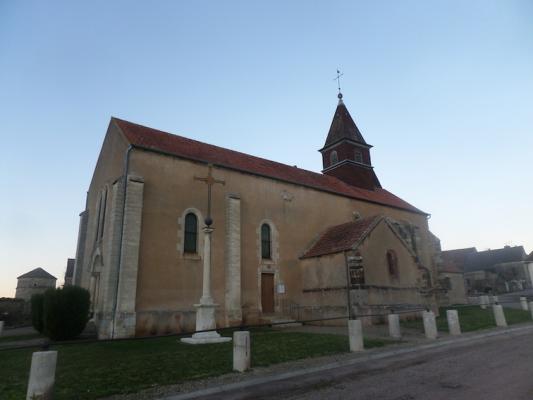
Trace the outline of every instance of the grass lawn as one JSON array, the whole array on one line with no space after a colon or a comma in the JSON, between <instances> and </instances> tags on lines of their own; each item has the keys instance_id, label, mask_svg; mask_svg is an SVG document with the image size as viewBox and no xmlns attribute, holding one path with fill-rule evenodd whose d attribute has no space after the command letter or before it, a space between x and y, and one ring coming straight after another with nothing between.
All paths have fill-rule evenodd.
<instances>
[{"instance_id":1,"label":"grass lawn","mask_svg":"<svg viewBox=\"0 0 533 400\"><path fill-rule=\"evenodd\" d=\"M448 332L448 327L446 313L446 309L454 309L458 310L459 318L462 332L467 332L491 328L495 327L495 322L491 306L484 310L477 306L467 306L463 307L440 308L440 316L436 319L438 331ZM531 321L531 315L529 311L525 311L518 309L504 308L504 314L509 325ZM402 327L423 330L423 324L421 319L409 321L401 321Z\"/></svg>"},{"instance_id":2,"label":"grass lawn","mask_svg":"<svg viewBox=\"0 0 533 400\"><path fill-rule=\"evenodd\" d=\"M5 336L1 336L0 339L0 343L5 342L12 342L28 340L32 339L36 339L42 337L39 333L31 333L29 334L19 335Z\"/></svg>"},{"instance_id":3,"label":"grass lawn","mask_svg":"<svg viewBox=\"0 0 533 400\"><path fill-rule=\"evenodd\" d=\"M175 336L155 339L55 346L58 351L58 362L56 374L55 399L93 399L114 394L135 392L155 386L173 384L188 380L208 377L232 372L232 343L227 343L198 346L183 344ZM267 330L260 330L251 332L252 366L264 366L281 362L345 352L349 350L347 336L339 335L286 332ZM27 382L33 349L0 351L0 399L5 400L24 398L27 387ZM391 342L376 340L364 340L367 348L383 346Z\"/></svg>"}]
</instances>

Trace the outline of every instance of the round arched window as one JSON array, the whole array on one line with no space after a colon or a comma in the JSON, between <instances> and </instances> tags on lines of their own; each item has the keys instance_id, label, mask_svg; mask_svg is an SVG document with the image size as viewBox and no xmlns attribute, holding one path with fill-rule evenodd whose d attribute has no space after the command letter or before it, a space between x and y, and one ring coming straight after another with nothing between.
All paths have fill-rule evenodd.
<instances>
[{"instance_id":1,"label":"round arched window","mask_svg":"<svg viewBox=\"0 0 533 400\"><path fill-rule=\"evenodd\" d=\"M271 229L269 225L265 223L261 226L261 253L262 259L271 259Z\"/></svg>"},{"instance_id":2,"label":"round arched window","mask_svg":"<svg viewBox=\"0 0 533 400\"><path fill-rule=\"evenodd\" d=\"M359 163L363 163L363 161L362 152L359 150L355 150L355 153L354 157L355 161Z\"/></svg>"},{"instance_id":3,"label":"round arched window","mask_svg":"<svg viewBox=\"0 0 533 400\"><path fill-rule=\"evenodd\" d=\"M399 274L398 267L398 261L397 256L394 250L388 250L386 256L389 275L394 278L398 278Z\"/></svg>"},{"instance_id":4,"label":"round arched window","mask_svg":"<svg viewBox=\"0 0 533 400\"><path fill-rule=\"evenodd\" d=\"M185 221L184 249L184 253L197 253L198 231L198 218L193 212L186 214Z\"/></svg>"},{"instance_id":5,"label":"round arched window","mask_svg":"<svg viewBox=\"0 0 533 400\"><path fill-rule=\"evenodd\" d=\"M338 156L336 151L332 151L330 154L330 164L332 165L337 163L338 161Z\"/></svg>"}]
</instances>

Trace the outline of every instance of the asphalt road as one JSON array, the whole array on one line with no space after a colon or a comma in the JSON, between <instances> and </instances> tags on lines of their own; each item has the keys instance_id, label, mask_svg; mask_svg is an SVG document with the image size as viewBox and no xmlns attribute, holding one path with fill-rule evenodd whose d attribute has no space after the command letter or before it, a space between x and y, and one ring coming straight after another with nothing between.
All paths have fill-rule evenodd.
<instances>
[{"instance_id":1,"label":"asphalt road","mask_svg":"<svg viewBox=\"0 0 533 400\"><path fill-rule=\"evenodd\" d=\"M530 329L526 334L497 336L464 345L425 350L413 354L382 359L356 366L344 367L278 382L261 384L254 387L230 392L217 394L216 399L261 399L312 400L316 399L397 400L443 399L466 400L518 400L533 399L533 333Z\"/></svg>"}]
</instances>

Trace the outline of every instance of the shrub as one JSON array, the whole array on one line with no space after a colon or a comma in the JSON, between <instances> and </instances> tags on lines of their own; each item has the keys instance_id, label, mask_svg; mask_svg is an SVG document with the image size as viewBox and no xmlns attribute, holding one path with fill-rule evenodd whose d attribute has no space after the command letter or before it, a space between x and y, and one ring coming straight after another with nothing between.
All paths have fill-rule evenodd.
<instances>
[{"instance_id":1,"label":"shrub","mask_svg":"<svg viewBox=\"0 0 533 400\"><path fill-rule=\"evenodd\" d=\"M44 294L34 294L31 298L31 319L33 327L40 333L43 333L44 329Z\"/></svg>"},{"instance_id":2,"label":"shrub","mask_svg":"<svg viewBox=\"0 0 533 400\"><path fill-rule=\"evenodd\" d=\"M44 296L44 334L52 340L67 340L75 338L81 334L85 327L89 319L90 299L90 295L87 290L76 286L65 286L67 287L47 290Z\"/></svg>"}]
</instances>

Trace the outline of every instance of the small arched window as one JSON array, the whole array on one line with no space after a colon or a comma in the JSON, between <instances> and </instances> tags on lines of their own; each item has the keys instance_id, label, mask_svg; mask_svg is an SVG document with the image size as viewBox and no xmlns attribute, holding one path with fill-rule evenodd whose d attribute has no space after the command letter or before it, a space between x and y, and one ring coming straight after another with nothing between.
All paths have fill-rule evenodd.
<instances>
[{"instance_id":1,"label":"small arched window","mask_svg":"<svg viewBox=\"0 0 533 400\"><path fill-rule=\"evenodd\" d=\"M104 189L104 191L101 198L101 219L99 225L100 223L99 238L103 238L104 232L106 214L107 198L107 189Z\"/></svg>"},{"instance_id":2,"label":"small arched window","mask_svg":"<svg viewBox=\"0 0 533 400\"><path fill-rule=\"evenodd\" d=\"M332 165L337 163L338 161L338 156L336 151L332 151L330 154L330 164Z\"/></svg>"},{"instance_id":3,"label":"small arched window","mask_svg":"<svg viewBox=\"0 0 533 400\"><path fill-rule=\"evenodd\" d=\"M355 158L354 156L355 161L359 163L363 163L363 159L362 154L360 150L355 150Z\"/></svg>"},{"instance_id":4,"label":"small arched window","mask_svg":"<svg viewBox=\"0 0 533 400\"><path fill-rule=\"evenodd\" d=\"M388 250L386 255L389 274L390 276L394 278L398 278L399 273L398 268L398 261L397 256L394 250Z\"/></svg>"},{"instance_id":5,"label":"small arched window","mask_svg":"<svg viewBox=\"0 0 533 400\"><path fill-rule=\"evenodd\" d=\"M271 243L272 245L271 236L271 229L269 225L265 223L261 227L261 251L262 259L271 259Z\"/></svg>"},{"instance_id":6,"label":"small arched window","mask_svg":"<svg viewBox=\"0 0 533 400\"><path fill-rule=\"evenodd\" d=\"M184 247L184 253L197 253L198 231L198 220L197 216L193 213L188 213L185 217L185 224Z\"/></svg>"}]
</instances>

